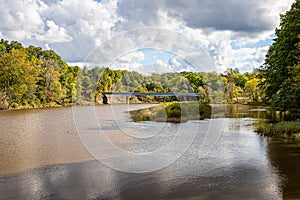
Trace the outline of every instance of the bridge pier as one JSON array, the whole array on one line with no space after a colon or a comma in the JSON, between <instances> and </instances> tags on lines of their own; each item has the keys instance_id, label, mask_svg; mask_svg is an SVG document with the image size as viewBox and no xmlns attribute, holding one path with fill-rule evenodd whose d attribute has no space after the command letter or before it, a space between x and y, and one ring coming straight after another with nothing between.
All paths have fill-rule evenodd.
<instances>
[{"instance_id":1,"label":"bridge pier","mask_svg":"<svg viewBox=\"0 0 300 200\"><path fill-rule=\"evenodd\" d=\"M110 95L102 94L102 103L105 104L111 104L112 102L112 98L111 100L112 97Z\"/></svg>"},{"instance_id":2,"label":"bridge pier","mask_svg":"<svg viewBox=\"0 0 300 200\"><path fill-rule=\"evenodd\" d=\"M126 104L129 104L130 96L126 96Z\"/></svg>"},{"instance_id":3,"label":"bridge pier","mask_svg":"<svg viewBox=\"0 0 300 200\"><path fill-rule=\"evenodd\" d=\"M108 104L108 99L106 95L104 93L102 96L102 103L104 104Z\"/></svg>"}]
</instances>

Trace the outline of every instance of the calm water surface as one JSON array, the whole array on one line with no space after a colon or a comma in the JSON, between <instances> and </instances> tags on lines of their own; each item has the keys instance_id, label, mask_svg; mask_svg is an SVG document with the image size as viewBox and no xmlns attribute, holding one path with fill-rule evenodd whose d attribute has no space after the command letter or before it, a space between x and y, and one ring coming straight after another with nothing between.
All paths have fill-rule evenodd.
<instances>
[{"instance_id":1,"label":"calm water surface","mask_svg":"<svg viewBox=\"0 0 300 200\"><path fill-rule=\"evenodd\" d=\"M126 111L141 108L149 105L116 105L110 106L63 108L34 110L0 111L0 199L300 199L300 176L298 172L300 165L300 146L280 142L261 137L253 132L255 125L263 123L272 115L268 110L260 107L253 107L236 105L232 106L214 106L212 119L177 124L144 122L133 123Z\"/></svg>"}]
</instances>

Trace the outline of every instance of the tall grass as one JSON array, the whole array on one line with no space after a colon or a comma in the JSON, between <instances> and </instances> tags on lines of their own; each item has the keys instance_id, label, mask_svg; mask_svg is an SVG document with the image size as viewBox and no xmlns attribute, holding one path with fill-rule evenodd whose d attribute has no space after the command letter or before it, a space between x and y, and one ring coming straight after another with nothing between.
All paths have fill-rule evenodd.
<instances>
[{"instance_id":1,"label":"tall grass","mask_svg":"<svg viewBox=\"0 0 300 200\"><path fill-rule=\"evenodd\" d=\"M300 143L300 122L296 121L282 121L284 122L274 123L270 123L263 127L261 126L257 128L256 128L255 132L256 132L262 135L267 136L277 137L280 138L291 139L299 143Z\"/></svg>"}]
</instances>

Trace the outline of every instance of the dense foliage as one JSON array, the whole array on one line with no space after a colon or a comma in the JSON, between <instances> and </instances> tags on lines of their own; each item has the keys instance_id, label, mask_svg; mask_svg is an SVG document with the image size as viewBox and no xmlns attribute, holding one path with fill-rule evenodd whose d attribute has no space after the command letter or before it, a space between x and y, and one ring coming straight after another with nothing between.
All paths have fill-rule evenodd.
<instances>
[{"instance_id":1,"label":"dense foliage","mask_svg":"<svg viewBox=\"0 0 300 200\"><path fill-rule=\"evenodd\" d=\"M17 108L38 107L77 104L102 103L102 92L147 92L176 93L199 93L201 103L239 103L256 102L262 99L257 86L260 80L257 76L257 72L251 73L240 74L238 70L229 69L223 74L218 74L215 72L178 72L159 74L154 74L147 76L134 71L118 70L114 70L107 68L94 67L90 69L86 67L69 66L53 50L44 50L39 47L30 46L25 48L19 43L14 41L10 42L1 39L0 46L0 105L2 109L9 108ZM158 102L179 100L175 97L157 97L145 96L143 97L132 97L131 102Z\"/></svg>"},{"instance_id":2,"label":"dense foliage","mask_svg":"<svg viewBox=\"0 0 300 200\"><path fill-rule=\"evenodd\" d=\"M279 111L296 110L300 110L300 36L300 1L296 0L289 11L285 14L281 16L281 20L280 27L276 31L276 37L266 56L265 63L261 69L262 73L261 75L264 79L264 83L261 88L266 88L266 96L268 101L270 101L274 109Z\"/></svg>"},{"instance_id":3,"label":"dense foliage","mask_svg":"<svg viewBox=\"0 0 300 200\"><path fill-rule=\"evenodd\" d=\"M270 136L279 138L288 139L298 143L300 143L300 122L296 121L281 121L283 122L275 123L276 124L271 123L264 126L259 126L255 131L260 134L266 136Z\"/></svg>"},{"instance_id":4,"label":"dense foliage","mask_svg":"<svg viewBox=\"0 0 300 200\"><path fill-rule=\"evenodd\" d=\"M197 120L201 119L210 118L211 116L211 107L210 105L197 102L179 102L175 101L177 102L168 102L162 103L157 106L154 106L149 108L138 110L134 110L129 112L131 116L131 118L135 121L146 121L167 122L171 122L176 123L185 122L189 120Z\"/></svg>"},{"instance_id":5,"label":"dense foliage","mask_svg":"<svg viewBox=\"0 0 300 200\"><path fill-rule=\"evenodd\" d=\"M19 43L14 41L12 43L1 39L0 46L0 102L2 107L38 107L47 105L64 105L79 100L76 94L80 92L79 83L76 79L77 76L80 71L80 67L74 67L68 66L53 50L42 50L41 48L32 46L25 48Z\"/></svg>"}]
</instances>

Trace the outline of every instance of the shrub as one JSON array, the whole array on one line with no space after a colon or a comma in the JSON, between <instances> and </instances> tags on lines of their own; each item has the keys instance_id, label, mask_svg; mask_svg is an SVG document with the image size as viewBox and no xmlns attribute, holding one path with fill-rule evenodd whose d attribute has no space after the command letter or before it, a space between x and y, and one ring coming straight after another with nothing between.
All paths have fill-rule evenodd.
<instances>
[{"instance_id":1,"label":"shrub","mask_svg":"<svg viewBox=\"0 0 300 200\"><path fill-rule=\"evenodd\" d=\"M266 125L263 127L261 126L255 129L255 132L259 133L259 134L267 136L271 136L288 139L291 139L297 142L300 142L300 122L296 121L286 121L282 122L276 123L271 123Z\"/></svg>"},{"instance_id":2,"label":"shrub","mask_svg":"<svg viewBox=\"0 0 300 200\"><path fill-rule=\"evenodd\" d=\"M209 118L211 114L211 107L207 104L200 104L197 102L168 102L166 103L161 103L160 105L148 108L135 111L130 111L131 118L135 121L147 121L145 120L157 121L162 122L160 121L171 122L177 122L175 123L186 121L192 119L200 119Z\"/></svg>"}]
</instances>

